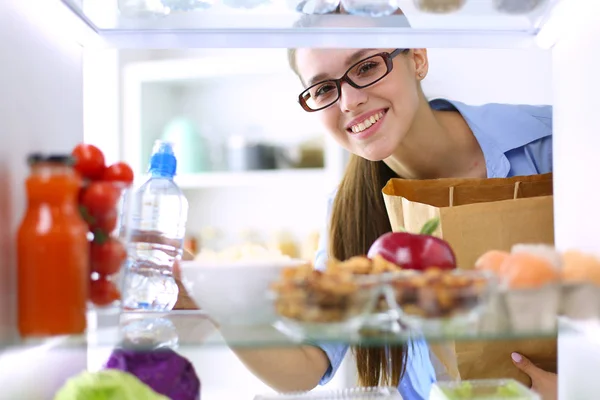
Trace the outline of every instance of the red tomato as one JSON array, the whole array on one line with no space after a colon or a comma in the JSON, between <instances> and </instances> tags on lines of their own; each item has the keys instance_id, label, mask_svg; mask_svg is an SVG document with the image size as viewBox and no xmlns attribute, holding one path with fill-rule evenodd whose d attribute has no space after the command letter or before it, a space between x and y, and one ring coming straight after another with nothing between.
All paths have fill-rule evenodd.
<instances>
[{"instance_id":1,"label":"red tomato","mask_svg":"<svg viewBox=\"0 0 600 400\"><path fill-rule=\"evenodd\" d=\"M105 242L99 243L95 241L91 244L90 256L91 260L91 268L92 272L96 272L102 276L112 275L119 272L122 265L126 258L126 251L123 245L117 240L113 238L107 238Z\"/></svg>"},{"instance_id":2,"label":"red tomato","mask_svg":"<svg viewBox=\"0 0 600 400\"><path fill-rule=\"evenodd\" d=\"M97 218L101 218L115 210L120 196L120 189L110 182L99 181L93 182L85 189L81 199L81 205L85 207L88 215L95 219Z\"/></svg>"},{"instance_id":3,"label":"red tomato","mask_svg":"<svg viewBox=\"0 0 600 400\"><path fill-rule=\"evenodd\" d=\"M85 178L93 180L101 179L105 169L105 159L101 150L95 146L88 144L78 144L72 152L72 156L75 157L75 164L74 168Z\"/></svg>"},{"instance_id":4,"label":"red tomato","mask_svg":"<svg viewBox=\"0 0 600 400\"><path fill-rule=\"evenodd\" d=\"M91 281L90 290L90 299L92 303L98 306L105 306L110 304L120 299L121 295L118 289L114 283L105 277L100 277L99 279Z\"/></svg>"},{"instance_id":5,"label":"red tomato","mask_svg":"<svg viewBox=\"0 0 600 400\"><path fill-rule=\"evenodd\" d=\"M130 166L123 162L118 162L107 167L104 171L102 179L106 181L115 181L127 183L132 183L134 179L134 174Z\"/></svg>"},{"instance_id":6,"label":"red tomato","mask_svg":"<svg viewBox=\"0 0 600 400\"><path fill-rule=\"evenodd\" d=\"M114 231L117 225L117 218L118 220L117 211L114 209L110 210L104 214L96 217L91 215L88 222L89 230L96 234L101 234L107 236Z\"/></svg>"}]
</instances>

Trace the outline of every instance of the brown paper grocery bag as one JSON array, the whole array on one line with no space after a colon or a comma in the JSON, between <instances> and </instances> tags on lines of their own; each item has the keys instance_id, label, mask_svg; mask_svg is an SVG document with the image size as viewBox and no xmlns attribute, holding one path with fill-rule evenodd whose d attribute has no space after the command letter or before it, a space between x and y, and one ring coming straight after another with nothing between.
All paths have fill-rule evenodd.
<instances>
[{"instance_id":1,"label":"brown paper grocery bag","mask_svg":"<svg viewBox=\"0 0 600 400\"><path fill-rule=\"evenodd\" d=\"M436 234L449 242L456 254L459 267L470 269L480 255L491 249L508 250L516 243L554 243L552 180L552 174L485 179L390 180L382 191L393 231L404 229L410 232L418 232L425 222L439 216L440 224ZM509 357L512 351L520 352L545 369L556 372L556 338L543 340L508 340L434 343L430 345L432 351L446 368L446 374L455 379L514 378L529 385L529 378L514 367Z\"/></svg>"}]
</instances>

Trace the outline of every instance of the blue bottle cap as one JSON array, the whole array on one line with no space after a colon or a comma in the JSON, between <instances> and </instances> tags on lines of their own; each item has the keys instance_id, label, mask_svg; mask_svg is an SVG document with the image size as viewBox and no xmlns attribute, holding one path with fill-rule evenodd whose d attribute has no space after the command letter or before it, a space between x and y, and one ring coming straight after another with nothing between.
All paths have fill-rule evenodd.
<instances>
[{"instance_id":1,"label":"blue bottle cap","mask_svg":"<svg viewBox=\"0 0 600 400\"><path fill-rule=\"evenodd\" d=\"M177 167L177 161L173 150L173 146L171 143L157 140L154 146L153 153L150 160L149 172L154 176L173 178L175 175Z\"/></svg>"}]
</instances>

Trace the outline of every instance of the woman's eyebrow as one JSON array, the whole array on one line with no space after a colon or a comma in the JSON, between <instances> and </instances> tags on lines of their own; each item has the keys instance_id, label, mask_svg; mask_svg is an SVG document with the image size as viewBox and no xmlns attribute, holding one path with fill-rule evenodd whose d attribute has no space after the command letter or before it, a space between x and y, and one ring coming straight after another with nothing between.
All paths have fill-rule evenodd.
<instances>
[{"instance_id":1,"label":"woman's eyebrow","mask_svg":"<svg viewBox=\"0 0 600 400\"><path fill-rule=\"evenodd\" d=\"M353 64L363 58L366 54L371 52L376 49L360 49L348 56L345 61L345 66L349 66ZM321 81L325 80L330 78L329 74L325 73L321 73L314 76L306 82L308 86L310 86Z\"/></svg>"}]
</instances>

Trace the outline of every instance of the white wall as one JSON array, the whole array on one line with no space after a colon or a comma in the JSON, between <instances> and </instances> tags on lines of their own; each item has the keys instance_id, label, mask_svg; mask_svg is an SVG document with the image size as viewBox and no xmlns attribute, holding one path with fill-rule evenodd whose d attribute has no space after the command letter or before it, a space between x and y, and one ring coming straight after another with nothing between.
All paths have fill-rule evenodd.
<instances>
[{"instance_id":1,"label":"white wall","mask_svg":"<svg viewBox=\"0 0 600 400\"><path fill-rule=\"evenodd\" d=\"M538 50L488 49L429 49L430 71L423 83L424 92L429 98L446 96L452 99L461 101L471 104L481 104L493 102L502 103L552 104L551 65L551 51Z\"/></svg>"},{"instance_id":2,"label":"white wall","mask_svg":"<svg viewBox=\"0 0 600 400\"><path fill-rule=\"evenodd\" d=\"M14 335L16 318L16 286L15 233L25 208L24 181L27 175L26 156L31 152L68 152L82 138L83 131L81 49L63 30L66 24L62 24L53 2L28 2L20 0L1 0L0 5L0 139L2 144L0 148L0 348ZM10 399L25 398L47 399L69 374L84 368L86 361L85 352L77 352L70 355L68 361L61 354L36 352L35 355L0 353L0 377L1 397ZM44 17L58 25L44 24Z\"/></svg>"}]
</instances>

